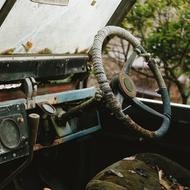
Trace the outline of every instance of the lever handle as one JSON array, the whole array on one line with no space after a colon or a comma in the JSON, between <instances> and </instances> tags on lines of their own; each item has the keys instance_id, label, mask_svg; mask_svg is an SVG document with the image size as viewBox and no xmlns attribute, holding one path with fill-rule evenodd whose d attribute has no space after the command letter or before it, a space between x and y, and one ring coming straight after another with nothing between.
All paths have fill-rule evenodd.
<instances>
[{"instance_id":1,"label":"lever handle","mask_svg":"<svg viewBox=\"0 0 190 190\"><path fill-rule=\"evenodd\" d=\"M29 113L29 125L31 132L31 141L33 146L35 145L37 137L38 130L40 118L40 115L35 113L31 113L30 115Z\"/></svg>"}]
</instances>

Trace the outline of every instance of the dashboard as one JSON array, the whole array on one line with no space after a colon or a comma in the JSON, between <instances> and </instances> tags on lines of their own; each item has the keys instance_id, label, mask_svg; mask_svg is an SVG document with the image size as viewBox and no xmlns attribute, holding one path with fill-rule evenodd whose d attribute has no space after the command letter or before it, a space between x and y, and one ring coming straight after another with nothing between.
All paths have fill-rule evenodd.
<instances>
[{"instance_id":1,"label":"dashboard","mask_svg":"<svg viewBox=\"0 0 190 190\"><path fill-rule=\"evenodd\" d=\"M70 116L63 120L61 120L61 116L66 114L70 110L83 102L87 101L95 96L96 89L94 87L88 88L78 88L84 81L88 72L87 69L87 56L62 56L58 55L46 56L41 55L36 57L30 56L25 56L5 57L0 60L0 84L5 85L11 83L21 84L18 88L6 89L0 89L0 164L25 156L30 154L30 149L32 145L34 151L58 145L98 131L101 127L99 120L99 114L96 107L86 109L77 114ZM55 84L49 83L52 79ZM66 78L70 82L64 82ZM37 117L31 119L31 115Z\"/></svg>"},{"instance_id":2,"label":"dashboard","mask_svg":"<svg viewBox=\"0 0 190 190\"><path fill-rule=\"evenodd\" d=\"M33 126L30 126L30 122L28 122L28 115L33 112L34 112L40 115L39 127L36 133L38 133L36 142L33 147L34 151L41 150L39 149L47 148L73 140L100 130L101 126L99 120L99 115L96 109L87 110L62 123L56 123L54 118L56 113L58 114L64 112L64 107L70 107L79 101L83 101L94 96L95 92L95 88L87 88L85 89L75 90L52 94L37 96L36 95L35 102L36 107L31 109L32 108L27 107L27 102L25 99L6 101L8 102L3 102L0 108L0 164L4 163L29 154L29 133ZM52 103L52 101L56 96L57 102Z\"/></svg>"}]
</instances>

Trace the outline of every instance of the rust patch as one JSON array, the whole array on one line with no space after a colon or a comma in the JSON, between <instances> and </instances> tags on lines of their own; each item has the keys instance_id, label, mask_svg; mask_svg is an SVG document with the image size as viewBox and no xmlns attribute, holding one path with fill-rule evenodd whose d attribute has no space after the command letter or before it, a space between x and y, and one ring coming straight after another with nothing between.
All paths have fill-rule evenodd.
<instances>
[{"instance_id":1,"label":"rust patch","mask_svg":"<svg viewBox=\"0 0 190 190\"><path fill-rule=\"evenodd\" d=\"M40 144L35 144L33 148L34 151L36 151L47 148L51 147L64 143L64 142L63 138L58 139L54 140L54 142L49 146L44 146Z\"/></svg>"},{"instance_id":2,"label":"rust patch","mask_svg":"<svg viewBox=\"0 0 190 190\"><path fill-rule=\"evenodd\" d=\"M15 89L11 90L2 90L0 93L0 102L6 101L9 100L24 98L26 98L26 97L23 91L22 91L18 89Z\"/></svg>"},{"instance_id":3,"label":"rust patch","mask_svg":"<svg viewBox=\"0 0 190 190\"><path fill-rule=\"evenodd\" d=\"M54 85L56 84L47 85L43 87L38 88L37 95L49 94L54 93L66 91L75 89L76 85L75 83L70 83L66 84L58 84Z\"/></svg>"},{"instance_id":4,"label":"rust patch","mask_svg":"<svg viewBox=\"0 0 190 190\"><path fill-rule=\"evenodd\" d=\"M41 87L39 87L37 91L37 95L42 95L54 93L62 92L70 90L74 90L75 89L77 84L75 83L69 83L67 84L58 84L48 85ZM26 96L22 90L20 89L10 89L6 90L1 90L0 97L0 102L7 101L7 100L11 100L23 98L26 98ZM52 102L56 103L56 97L53 97L54 101Z\"/></svg>"}]
</instances>

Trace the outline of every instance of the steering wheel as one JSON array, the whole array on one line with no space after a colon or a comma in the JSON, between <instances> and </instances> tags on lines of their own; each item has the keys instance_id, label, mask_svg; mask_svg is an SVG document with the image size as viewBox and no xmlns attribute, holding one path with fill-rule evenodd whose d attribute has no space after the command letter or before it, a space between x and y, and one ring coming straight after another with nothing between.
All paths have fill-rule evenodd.
<instances>
[{"instance_id":1,"label":"steering wheel","mask_svg":"<svg viewBox=\"0 0 190 190\"><path fill-rule=\"evenodd\" d=\"M116 118L120 120L123 124L137 133L145 137L153 139L160 138L166 134L170 126L171 116L171 112L170 101L167 89L164 81L160 71L159 70L155 60L150 57L150 56L140 44L140 43L131 33L126 30L119 27L113 26L108 26L101 29L95 37L91 52L94 72L99 85L99 87L103 94L107 107L109 108ZM120 37L125 39L131 43L133 47L133 52L119 74L118 81L119 79L119 86L124 95L126 96L138 106L147 111L162 118L162 123L158 130L154 131L149 130L142 127L134 121L132 120L130 116L126 115L122 110L122 106L120 102L116 97L113 92L105 73L103 66L102 59L102 46L105 39L110 35L116 35ZM160 113L146 105L136 98L136 90L135 86L133 82L128 75L132 65L135 59L138 54L146 59L146 61L156 80L159 87L159 91L161 95L163 106L163 114Z\"/></svg>"}]
</instances>

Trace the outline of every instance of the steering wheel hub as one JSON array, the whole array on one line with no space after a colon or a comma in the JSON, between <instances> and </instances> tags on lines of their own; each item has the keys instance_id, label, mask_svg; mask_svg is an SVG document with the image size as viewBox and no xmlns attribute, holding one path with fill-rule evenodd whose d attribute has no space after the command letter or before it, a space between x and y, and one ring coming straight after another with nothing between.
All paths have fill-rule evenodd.
<instances>
[{"instance_id":1,"label":"steering wheel hub","mask_svg":"<svg viewBox=\"0 0 190 190\"><path fill-rule=\"evenodd\" d=\"M119 87L122 92L125 95L131 98L135 97L136 95L136 87L134 83L131 78L127 75L125 73L121 72L119 75Z\"/></svg>"}]
</instances>

